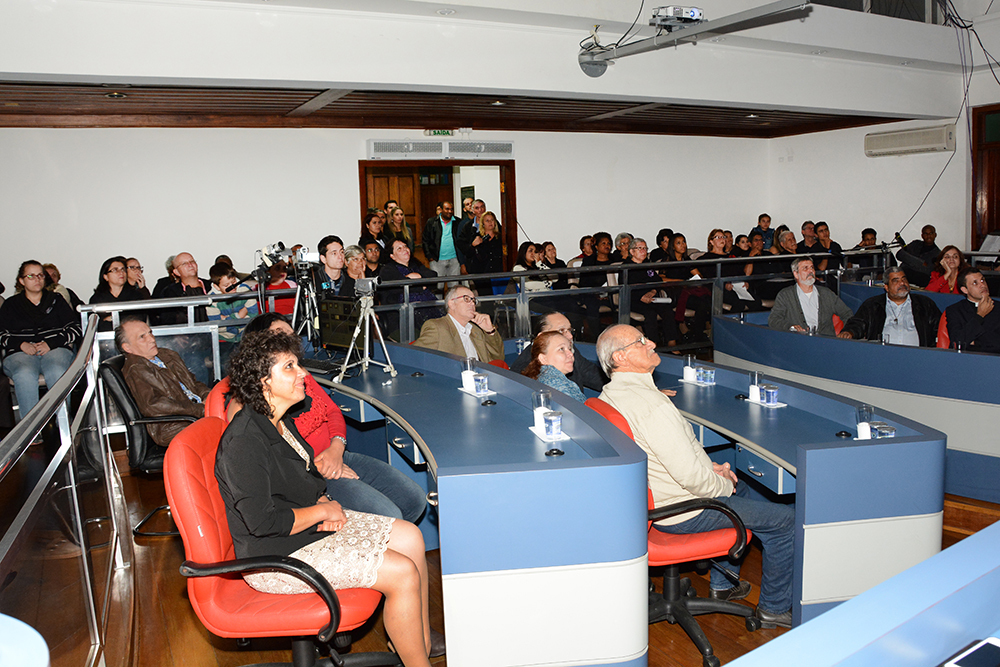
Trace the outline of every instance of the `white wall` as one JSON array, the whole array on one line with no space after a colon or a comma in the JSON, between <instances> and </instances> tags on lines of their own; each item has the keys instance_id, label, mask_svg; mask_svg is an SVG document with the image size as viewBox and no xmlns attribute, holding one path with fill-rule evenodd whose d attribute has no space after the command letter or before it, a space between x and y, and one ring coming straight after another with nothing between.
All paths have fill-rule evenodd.
<instances>
[{"instance_id":1,"label":"white wall","mask_svg":"<svg viewBox=\"0 0 1000 667\"><path fill-rule=\"evenodd\" d=\"M503 221L503 209L500 188L500 171L498 166L471 166L467 167L459 167L454 186L454 200L456 204L456 211L460 211L462 198L461 193L462 188L471 186L475 188L475 197L484 201L488 210L494 212L499 221Z\"/></svg>"},{"instance_id":2,"label":"white wall","mask_svg":"<svg viewBox=\"0 0 1000 667\"><path fill-rule=\"evenodd\" d=\"M58 264L68 285L86 299L96 283L99 264L114 254L136 255L147 268L147 279L155 279L166 256L185 250L194 253L204 276L217 253L230 253L240 270L249 270L254 249L278 240L314 245L323 234L336 233L353 242L359 231L357 164L372 133L360 130L158 129L104 129L98 130L0 129L0 222L7 231L7 250L0 262L0 278L10 287L19 261L29 257ZM475 133L476 138L500 138L515 141L518 207L521 226L533 239L552 238L564 256L574 256L579 236L596 231L626 229L652 237L661 225L680 227L699 240L714 225L747 226L766 204L766 141L705 138L539 133ZM379 138L405 138L407 132L378 130Z\"/></svg>"},{"instance_id":3,"label":"white wall","mask_svg":"<svg viewBox=\"0 0 1000 667\"><path fill-rule=\"evenodd\" d=\"M408 138L412 133L393 130L139 129L0 129L0 223L7 232L6 252L0 262L0 279L10 288L19 261L30 257L59 264L66 284L88 299L101 261L115 254L136 255L147 268L147 279L156 279L165 256L185 250L194 253L204 276L217 253L230 253L240 270L249 270L254 250L277 240L314 246L322 235L336 232L352 243L359 233L357 162L363 159L368 138ZM566 133L475 132L475 138L515 141L519 239L554 240L563 258L575 256L578 238L585 233L630 231L652 242L662 226L685 232L692 246L704 248L708 230L717 226L745 234L763 210L795 229L806 218L830 222L834 238L849 248L865 226L874 226L885 239L911 216L948 158L940 154L877 158L863 156L863 134L891 125L770 140ZM968 151L963 124L959 124L959 153L905 236L909 239L924 222L937 225L941 241L967 247L969 210Z\"/></svg>"},{"instance_id":4,"label":"white wall","mask_svg":"<svg viewBox=\"0 0 1000 667\"><path fill-rule=\"evenodd\" d=\"M832 238L848 249L859 242L861 229L872 227L878 231L880 240L889 241L913 215L952 154L936 153L869 158L864 155L864 136L868 133L915 127L932 127L952 121L929 122L923 121L835 131L770 140L767 170L770 176L769 195L773 224L788 224L800 239L799 227L804 220L824 220L830 224ZM964 118L956 127L956 152L947 169L921 209L902 233L907 242L917 237L924 224L934 224L938 232L938 245L954 244L967 249L970 237L969 148Z\"/></svg>"}]
</instances>

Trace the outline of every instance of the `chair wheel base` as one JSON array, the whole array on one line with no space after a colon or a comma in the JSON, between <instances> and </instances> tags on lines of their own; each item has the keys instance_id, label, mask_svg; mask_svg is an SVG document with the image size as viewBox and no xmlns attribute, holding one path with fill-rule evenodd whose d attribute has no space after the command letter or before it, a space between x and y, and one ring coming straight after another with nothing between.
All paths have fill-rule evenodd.
<instances>
[{"instance_id":1,"label":"chair wheel base","mask_svg":"<svg viewBox=\"0 0 1000 667\"><path fill-rule=\"evenodd\" d=\"M703 657L703 667L720 667L721 663L720 659L714 655Z\"/></svg>"},{"instance_id":2,"label":"chair wheel base","mask_svg":"<svg viewBox=\"0 0 1000 667\"><path fill-rule=\"evenodd\" d=\"M748 631L753 632L761 628L761 623L760 619L755 616L749 616L745 618L745 626Z\"/></svg>"}]
</instances>

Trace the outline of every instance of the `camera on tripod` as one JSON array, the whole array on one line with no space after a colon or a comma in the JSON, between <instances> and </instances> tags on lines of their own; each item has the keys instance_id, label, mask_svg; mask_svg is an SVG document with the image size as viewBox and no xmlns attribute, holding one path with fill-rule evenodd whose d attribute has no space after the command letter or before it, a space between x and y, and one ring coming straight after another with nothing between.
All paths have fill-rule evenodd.
<instances>
[{"instance_id":1,"label":"camera on tripod","mask_svg":"<svg viewBox=\"0 0 1000 667\"><path fill-rule=\"evenodd\" d=\"M373 296L379 283L379 276L374 276L370 277L365 277L355 280L355 293L357 297Z\"/></svg>"}]
</instances>

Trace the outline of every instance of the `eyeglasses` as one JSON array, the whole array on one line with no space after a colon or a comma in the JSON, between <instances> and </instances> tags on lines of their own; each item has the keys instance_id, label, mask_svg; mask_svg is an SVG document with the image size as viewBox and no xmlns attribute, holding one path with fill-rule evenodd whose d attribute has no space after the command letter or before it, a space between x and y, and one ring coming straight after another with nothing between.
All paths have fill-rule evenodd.
<instances>
[{"instance_id":1,"label":"eyeglasses","mask_svg":"<svg viewBox=\"0 0 1000 667\"><path fill-rule=\"evenodd\" d=\"M622 347L616 349L615 352L624 350L634 345L638 344L642 346L646 346L647 340L644 335L640 335L638 339Z\"/></svg>"},{"instance_id":2,"label":"eyeglasses","mask_svg":"<svg viewBox=\"0 0 1000 667\"><path fill-rule=\"evenodd\" d=\"M644 246L636 246L636 247L632 249L638 251L643 252L648 252L648 247Z\"/></svg>"},{"instance_id":3,"label":"eyeglasses","mask_svg":"<svg viewBox=\"0 0 1000 667\"><path fill-rule=\"evenodd\" d=\"M127 266L128 270L143 271L144 266L138 265L136 266Z\"/></svg>"},{"instance_id":4,"label":"eyeglasses","mask_svg":"<svg viewBox=\"0 0 1000 667\"><path fill-rule=\"evenodd\" d=\"M21 277L24 279L39 280L45 280L45 273L38 273L36 274L25 274Z\"/></svg>"},{"instance_id":5,"label":"eyeglasses","mask_svg":"<svg viewBox=\"0 0 1000 667\"><path fill-rule=\"evenodd\" d=\"M107 273L123 273L127 270L126 269L122 267L111 267L113 268L109 268Z\"/></svg>"},{"instance_id":6,"label":"eyeglasses","mask_svg":"<svg viewBox=\"0 0 1000 667\"><path fill-rule=\"evenodd\" d=\"M465 295L462 295L455 297L450 301L462 300L466 303L478 304L478 300L476 297Z\"/></svg>"}]
</instances>

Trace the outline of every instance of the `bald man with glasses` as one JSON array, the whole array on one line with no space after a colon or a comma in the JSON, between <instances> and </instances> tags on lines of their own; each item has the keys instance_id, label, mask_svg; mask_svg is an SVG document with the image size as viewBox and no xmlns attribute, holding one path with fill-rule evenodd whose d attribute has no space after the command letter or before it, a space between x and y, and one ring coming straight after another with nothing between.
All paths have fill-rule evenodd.
<instances>
[{"instance_id":1,"label":"bald man with glasses","mask_svg":"<svg viewBox=\"0 0 1000 667\"><path fill-rule=\"evenodd\" d=\"M615 325L602 332L596 344L597 355L602 367L611 379L599 397L618 410L628 422L636 443L647 455L647 473L656 508L698 498L713 498L733 509L763 545L761 590L755 614L765 628L791 627L792 577L794 550L794 506L752 498L746 484L738 479L727 463L721 465L712 461L694 435L691 424L677 409L667 395L654 385L653 372L660 362L655 346L632 326ZM750 583L739 579L739 563L717 558L712 564L710 584L712 598L732 601L745 598L751 590ZM719 513L700 510L657 521L653 527L663 532L678 534L698 533L728 527L730 521Z\"/></svg>"},{"instance_id":2,"label":"bald man with glasses","mask_svg":"<svg viewBox=\"0 0 1000 667\"><path fill-rule=\"evenodd\" d=\"M422 326L420 336L412 345L464 357L475 357L484 362L502 360L504 355L502 338L488 315L476 311L477 299L467 287L455 286L448 291L445 297L447 313L444 317L428 320Z\"/></svg>"}]
</instances>

